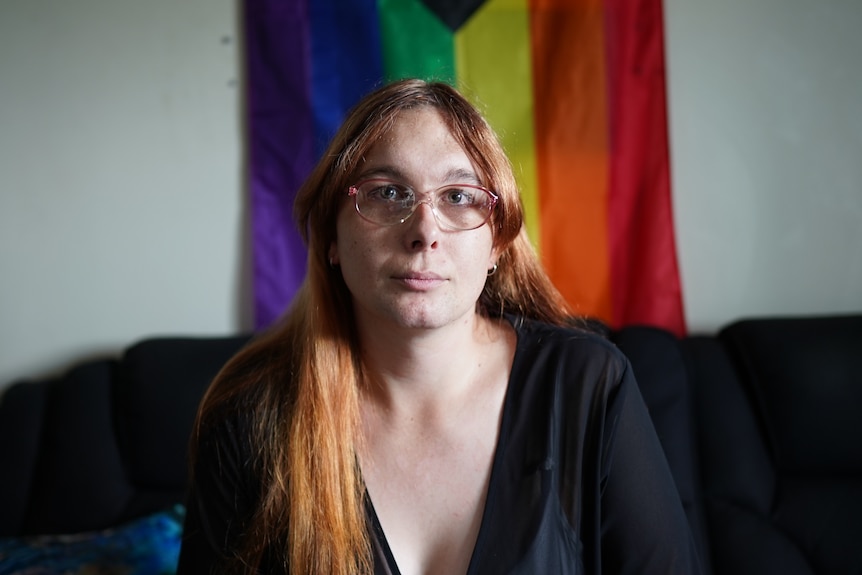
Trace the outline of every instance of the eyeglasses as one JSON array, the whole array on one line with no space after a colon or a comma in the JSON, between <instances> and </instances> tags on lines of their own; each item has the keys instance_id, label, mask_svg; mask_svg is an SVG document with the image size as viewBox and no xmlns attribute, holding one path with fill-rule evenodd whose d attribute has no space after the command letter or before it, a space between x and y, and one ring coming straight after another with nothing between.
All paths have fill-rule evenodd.
<instances>
[{"instance_id":1,"label":"eyeglasses","mask_svg":"<svg viewBox=\"0 0 862 575\"><path fill-rule=\"evenodd\" d=\"M499 198L492 192L481 186L470 184L454 184L443 186L429 193L427 199L418 200L418 194L407 185L386 179L368 179L349 187L348 194L354 197L356 210L367 221L384 226L391 226L403 223L412 215L421 203L426 203L430 206L438 224L448 229L463 231L479 228L488 221Z\"/></svg>"}]
</instances>

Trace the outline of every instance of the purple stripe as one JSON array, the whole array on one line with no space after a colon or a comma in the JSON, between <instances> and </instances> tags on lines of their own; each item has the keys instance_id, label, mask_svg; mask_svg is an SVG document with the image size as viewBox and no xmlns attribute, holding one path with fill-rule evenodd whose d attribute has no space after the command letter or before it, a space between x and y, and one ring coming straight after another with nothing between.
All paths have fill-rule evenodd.
<instances>
[{"instance_id":1,"label":"purple stripe","mask_svg":"<svg viewBox=\"0 0 862 575\"><path fill-rule=\"evenodd\" d=\"M246 0L245 11L248 103L249 176L252 228L255 323L257 328L265 327L281 315L300 285L306 270L306 251L292 219L292 205L297 190L310 171L314 161L312 114L308 90L310 37L306 2L302 0Z\"/></svg>"}]
</instances>

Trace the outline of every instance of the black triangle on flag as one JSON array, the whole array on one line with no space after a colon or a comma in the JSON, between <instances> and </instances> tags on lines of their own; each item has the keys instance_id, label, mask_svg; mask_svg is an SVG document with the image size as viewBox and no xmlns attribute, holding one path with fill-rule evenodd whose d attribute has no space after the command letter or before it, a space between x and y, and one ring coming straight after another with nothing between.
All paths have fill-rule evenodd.
<instances>
[{"instance_id":1,"label":"black triangle on flag","mask_svg":"<svg viewBox=\"0 0 862 575\"><path fill-rule=\"evenodd\" d=\"M483 4L485 0L422 0L425 5L453 32L458 30L478 9Z\"/></svg>"}]
</instances>

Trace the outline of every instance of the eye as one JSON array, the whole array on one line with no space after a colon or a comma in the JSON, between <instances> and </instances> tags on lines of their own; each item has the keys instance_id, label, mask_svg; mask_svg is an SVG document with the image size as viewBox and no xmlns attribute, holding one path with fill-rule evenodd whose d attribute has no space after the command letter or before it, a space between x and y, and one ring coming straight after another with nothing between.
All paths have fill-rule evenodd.
<instances>
[{"instance_id":1,"label":"eye","mask_svg":"<svg viewBox=\"0 0 862 575\"><path fill-rule=\"evenodd\" d=\"M474 204L474 195L467 189L456 187L448 188L442 192L441 197L442 201L449 205L458 206L468 206Z\"/></svg>"},{"instance_id":2,"label":"eye","mask_svg":"<svg viewBox=\"0 0 862 575\"><path fill-rule=\"evenodd\" d=\"M368 200L389 203L403 203L412 201L413 193L411 189L403 185L391 182L369 182L365 194Z\"/></svg>"}]
</instances>

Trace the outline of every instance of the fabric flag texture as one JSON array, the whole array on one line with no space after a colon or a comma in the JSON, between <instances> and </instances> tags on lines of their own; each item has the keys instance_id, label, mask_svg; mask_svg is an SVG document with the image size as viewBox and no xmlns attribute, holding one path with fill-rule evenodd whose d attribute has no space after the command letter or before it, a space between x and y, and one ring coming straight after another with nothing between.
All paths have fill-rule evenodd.
<instances>
[{"instance_id":1,"label":"fabric flag texture","mask_svg":"<svg viewBox=\"0 0 862 575\"><path fill-rule=\"evenodd\" d=\"M446 81L458 87L487 116L511 158L522 192L528 232L552 279L576 311L617 327L634 324L655 325L682 335L685 331L672 216L661 0L245 0L250 193L256 326L266 326L283 313L305 275L305 250L292 219L293 197L349 108L368 92L388 80L413 77Z\"/></svg>"}]
</instances>

